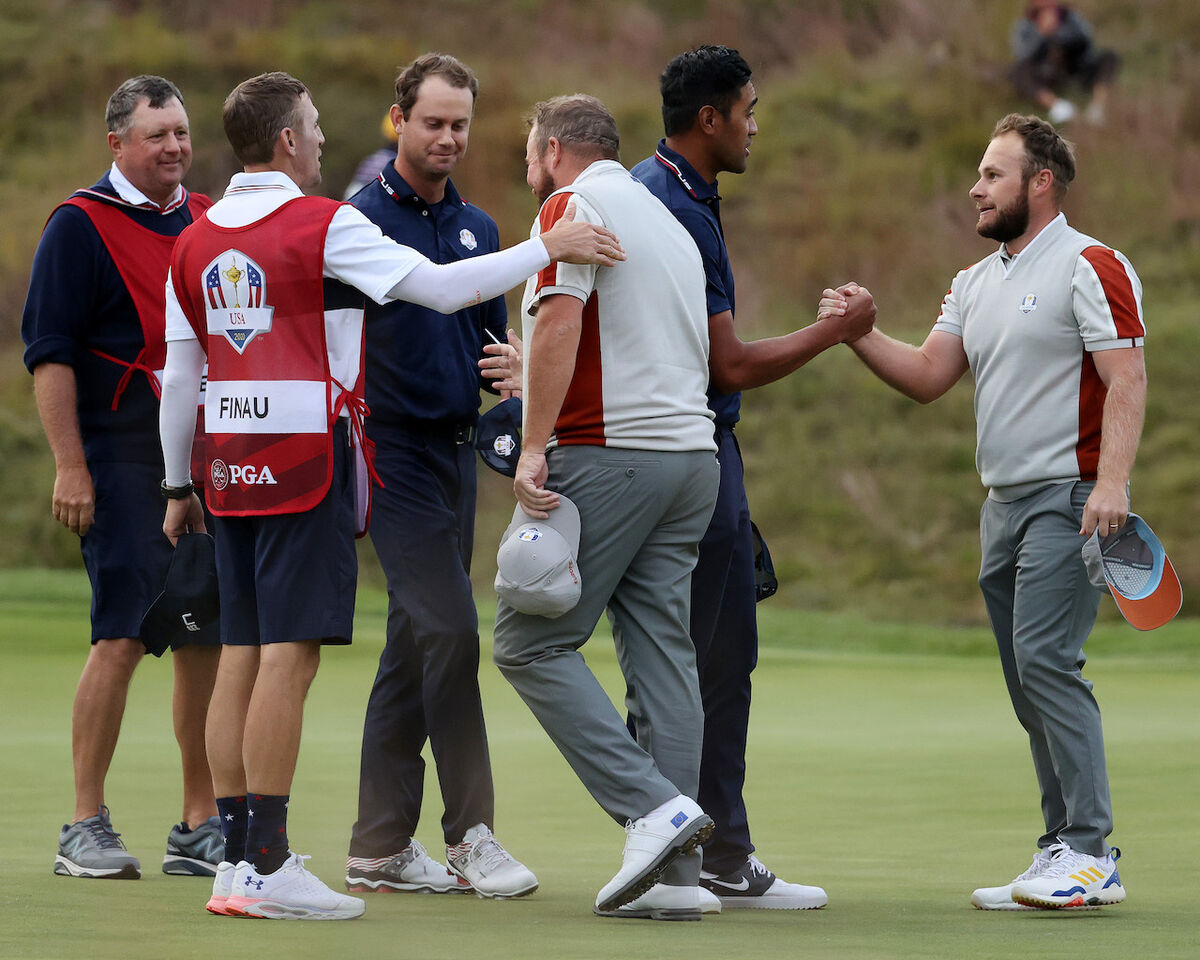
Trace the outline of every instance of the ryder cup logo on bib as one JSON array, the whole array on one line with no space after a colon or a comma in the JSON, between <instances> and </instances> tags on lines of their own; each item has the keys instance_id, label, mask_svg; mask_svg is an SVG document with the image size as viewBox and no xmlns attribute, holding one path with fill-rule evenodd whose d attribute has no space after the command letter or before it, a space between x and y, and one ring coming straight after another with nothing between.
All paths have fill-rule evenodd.
<instances>
[{"instance_id":1,"label":"ryder cup logo on bib","mask_svg":"<svg viewBox=\"0 0 1200 960\"><path fill-rule=\"evenodd\" d=\"M1028 314L1037 308L1037 298L1036 294L1029 293L1024 297L1019 306L1019 310L1024 314Z\"/></svg>"},{"instance_id":2,"label":"ryder cup logo on bib","mask_svg":"<svg viewBox=\"0 0 1200 960\"><path fill-rule=\"evenodd\" d=\"M273 307L266 305L266 281L263 269L241 251L232 248L222 253L204 268L206 327L209 336L224 336L240 355L254 337L271 329Z\"/></svg>"}]
</instances>

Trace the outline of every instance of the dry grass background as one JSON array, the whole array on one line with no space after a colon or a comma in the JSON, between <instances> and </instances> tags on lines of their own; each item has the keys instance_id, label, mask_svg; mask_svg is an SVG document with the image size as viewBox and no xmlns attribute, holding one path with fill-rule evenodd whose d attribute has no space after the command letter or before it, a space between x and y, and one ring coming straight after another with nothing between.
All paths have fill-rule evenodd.
<instances>
[{"instance_id":1,"label":"dry grass background","mask_svg":"<svg viewBox=\"0 0 1200 960\"><path fill-rule=\"evenodd\" d=\"M235 166L219 128L219 104L236 81L266 69L287 69L312 87L327 138L324 190L338 196L360 157L371 150L396 67L429 48L455 53L476 68L482 85L469 155L455 178L465 195L497 217L505 243L522 238L535 211L523 181L523 110L543 96L582 89L604 98L620 120L627 165L650 153L659 134L657 75L670 56L698 42L738 46L756 70L760 131L746 176L722 178L723 214L737 276L739 330L748 338L777 334L808 322L822 286L854 277L872 288L888 332L921 339L954 272L990 250L975 234L967 189L994 120L1021 105L1004 82L1008 27L1021 4L936 0L568 2L546 0L298 2L5 0L0 16L0 390L0 566L77 564L77 544L48 517L52 469L20 358L19 323L30 258L47 213L73 188L91 183L108 162L102 116L107 95L126 75L155 71L176 80L186 94L196 147L190 187L218 194ZM921 408L877 384L846 350L837 349L787 380L747 395L740 430L754 513L771 544L784 584L776 604L950 623L982 620L975 588L977 511L982 495L974 469L970 387L964 383L936 405ZM1078 5L1125 61L1106 128L1075 127L1081 174L1066 207L1073 224L1130 255L1144 282L1151 395L1133 497L1168 545L1185 584L1200 582L1196 468L1200 429L1193 364L1198 338L1194 322L1200 263L1200 6L1187 0L1086 0ZM481 587L492 579L492 545L511 507L506 483L489 473L482 478L476 573Z\"/></svg>"}]
</instances>

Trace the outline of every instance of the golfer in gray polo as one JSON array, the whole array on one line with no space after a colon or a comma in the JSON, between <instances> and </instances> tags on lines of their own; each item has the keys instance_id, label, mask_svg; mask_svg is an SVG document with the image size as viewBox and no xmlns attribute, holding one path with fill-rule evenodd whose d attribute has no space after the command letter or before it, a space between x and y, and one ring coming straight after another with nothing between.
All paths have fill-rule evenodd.
<instances>
[{"instance_id":1,"label":"golfer in gray polo","mask_svg":"<svg viewBox=\"0 0 1200 960\"><path fill-rule=\"evenodd\" d=\"M575 219L605 225L620 237L628 259L616 269L549 268L530 280L525 293L524 432L514 486L519 506L502 551L501 578L515 549L541 549L577 540L578 601L564 611L561 600L571 564L551 564L552 597L541 597L536 577L526 592L502 588L495 631L494 659L601 807L628 832L620 872L599 891L594 910L602 916L695 919L721 905L698 887L700 860L695 850L712 832L712 822L696 803L703 719L693 646L689 637L690 579L719 485L712 422L706 401L708 344L704 273L695 243L669 212L618 161L618 133L612 115L594 98L576 95L537 105L527 147L528 182L543 204L532 235L549 228L573 206ZM636 696L628 705L638 741L579 653L607 609L621 668ZM563 513L565 497L578 509L578 533Z\"/></svg>"}]
</instances>

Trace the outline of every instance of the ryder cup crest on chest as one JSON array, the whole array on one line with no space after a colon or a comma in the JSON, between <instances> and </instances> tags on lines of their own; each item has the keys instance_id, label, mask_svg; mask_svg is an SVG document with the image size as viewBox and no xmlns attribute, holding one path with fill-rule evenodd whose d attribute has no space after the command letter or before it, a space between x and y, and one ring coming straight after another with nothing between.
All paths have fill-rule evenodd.
<instances>
[{"instance_id":1,"label":"ryder cup crest on chest","mask_svg":"<svg viewBox=\"0 0 1200 960\"><path fill-rule=\"evenodd\" d=\"M206 328L209 336L223 336L240 355L258 334L270 332L274 308L267 304L267 277L262 267L241 251L230 248L214 258L204 269Z\"/></svg>"}]
</instances>

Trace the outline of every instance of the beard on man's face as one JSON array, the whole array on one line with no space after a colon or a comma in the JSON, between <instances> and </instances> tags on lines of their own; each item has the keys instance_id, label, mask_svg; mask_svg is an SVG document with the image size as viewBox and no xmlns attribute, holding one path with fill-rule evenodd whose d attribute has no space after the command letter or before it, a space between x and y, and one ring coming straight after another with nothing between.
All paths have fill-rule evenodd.
<instances>
[{"instance_id":1,"label":"beard on man's face","mask_svg":"<svg viewBox=\"0 0 1200 960\"><path fill-rule=\"evenodd\" d=\"M553 179L548 173L543 172L540 176L534 189L534 193L540 203L544 203L556 189Z\"/></svg>"},{"instance_id":2,"label":"beard on man's face","mask_svg":"<svg viewBox=\"0 0 1200 960\"><path fill-rule=\"evenodd\" d=\"M993 221L988 225L981 224L977 226L977 231L981 236L1003 243L1010 242L1025 233L1029 226L1030 214L1028 193L1023 187L1018 197L1006 207L995 208Z\"/></svg>"}]
</instances>

